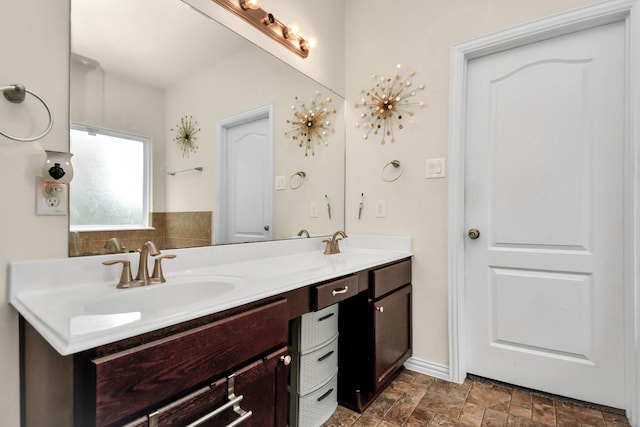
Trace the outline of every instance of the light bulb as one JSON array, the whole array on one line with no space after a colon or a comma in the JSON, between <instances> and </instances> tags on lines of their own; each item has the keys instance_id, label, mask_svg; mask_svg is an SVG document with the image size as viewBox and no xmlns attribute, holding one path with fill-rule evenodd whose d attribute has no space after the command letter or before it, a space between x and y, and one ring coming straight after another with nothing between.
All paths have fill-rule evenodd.
<instances>
[{"instance_id":1,"label":"light bulb","mask_svg":"<svg viewBox=\"0 0 640 427\"><path fill-rule=\"evenodd\" d=\"M300 25L296 22L292 22L289 26L288 28L291 33L296 35L297 36L301 35L300 34Z\"/></svg>"},{"instance_id":2,"label":"light bulb","mask_svg":"<svg viewBox=\"0 0 640 427\"><path fill-rule=\"evenodd\" d=\"M244 10L248 9L252 9L255 10L260 8L261 6L261 0L241 0L240 4Z\"/></svg>"},{"instance_id":3,"label":"light bulb","mask_svg":"<svg viewBox=\"0 0 640 427\"><path fill-rule=\"evenodd\" d=\"M307 42L308 48L312 49L316 47L318 43L317 37L313 35L312 35L307 38Z\"/></svg>"}]
</instances>

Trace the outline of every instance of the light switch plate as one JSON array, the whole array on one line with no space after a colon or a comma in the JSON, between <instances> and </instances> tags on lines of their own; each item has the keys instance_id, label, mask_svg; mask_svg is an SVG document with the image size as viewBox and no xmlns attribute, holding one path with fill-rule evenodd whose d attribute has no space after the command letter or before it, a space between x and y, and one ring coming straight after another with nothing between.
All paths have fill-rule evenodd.
<instances>
[{"instance_id":1,"label":"light switch plate","mask_svg":"<svg viewBox=\"0 0 640 427\"><path fill-rule=\"evenodd\" d=\"M425 164L425 179L440 178L444 178L446 175L446 158L435 158L433 159L426 159Z\"/></svg>"}]
</instances>

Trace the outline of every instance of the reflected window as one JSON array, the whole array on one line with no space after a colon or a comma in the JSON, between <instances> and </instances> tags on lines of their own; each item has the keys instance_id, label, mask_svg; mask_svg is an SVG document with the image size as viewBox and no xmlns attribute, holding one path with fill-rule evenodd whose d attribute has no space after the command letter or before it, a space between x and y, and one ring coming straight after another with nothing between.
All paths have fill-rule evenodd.
<instances>
[{"instance_id":1,"label":"reflected window","mask_svg":"<svg viewBox=\"0 0 640 427\"><path fill-rule=\"evenodd\" d=\"M70 185L70 230L77 231L149 228L149 174L150 138L82 125L72 124L70 131L70 150L73 155L74 178Z\"/></svg>"}]
</instances>

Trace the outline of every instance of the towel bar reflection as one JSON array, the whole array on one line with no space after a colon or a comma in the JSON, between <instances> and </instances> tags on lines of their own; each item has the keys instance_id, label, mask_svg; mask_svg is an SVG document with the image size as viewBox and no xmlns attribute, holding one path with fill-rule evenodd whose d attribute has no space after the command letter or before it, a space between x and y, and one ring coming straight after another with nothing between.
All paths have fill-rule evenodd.
<instances>
[{"instance_id":1,"label":"towel bar reflection","mask_svg":"<svg viewBox=\"0 0 640 427\"><path fill-rule=\"evenodd\" d=\"M31 95L41 102L47 111L48 117L48 124L45 130L40 134L33 137L17 137L0 130L0 135L4 136L15 141L22 142L32 142L41 139L49 133L53 125L53 119L51 111L46 102L39 96L33 92L25 88L25 86L21 84L15 84L11 85L0 87L0 91L8 101L18 104L24 101L27 93Z\"/></svg>"},{"instance_id":2,"label":"towel bar reflection","mask_svg":"<svg viewBox=\"0 0 640 427\"><path fill-rule=\"evenodd\" d=\"M167 172L167 175L174 176L177 174L194 171L202 172L203 171L203 167L196 167L192 168L175 171L171 171Z\"/></svg>"}]
</instances>

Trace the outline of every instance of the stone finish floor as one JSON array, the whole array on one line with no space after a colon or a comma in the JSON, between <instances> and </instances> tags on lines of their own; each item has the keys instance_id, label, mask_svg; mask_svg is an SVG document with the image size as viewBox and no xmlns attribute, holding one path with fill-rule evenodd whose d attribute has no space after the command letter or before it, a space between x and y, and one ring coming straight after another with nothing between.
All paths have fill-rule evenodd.
<instances>
[{"instance_id":1,"label":"stone finish floor","mask_svg":"<svg viewBox=\"0 0 640 427\"><path fill-rule=\"evenodd\" d=\"M463 384L455 384L411 371L405 369L381 394L362 415L340 406L323 427L411 427L434 426L550 426L566 427L595 426L614 427L629 426L627 419L619 413L558 397L497 383L478 378L467 378Z\"/></svg>"}]
</instances>

